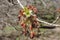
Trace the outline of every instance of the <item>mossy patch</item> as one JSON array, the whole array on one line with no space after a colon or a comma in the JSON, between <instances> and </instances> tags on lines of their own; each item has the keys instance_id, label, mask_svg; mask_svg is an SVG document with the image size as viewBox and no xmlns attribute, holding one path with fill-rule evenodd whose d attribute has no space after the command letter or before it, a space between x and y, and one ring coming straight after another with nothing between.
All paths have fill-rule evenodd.
<instances>
[{"instance_id":1,"label":"mossy patch","mask_svg":"<svg viewBox=\"0 0 60 40\"><path fill-rule=\"evenodd\" d=\"M16 29L13 27L6 26L3 30L4 34L4 35L9 36L12 32L16 32Z\"/></svg>"}]
</instances>

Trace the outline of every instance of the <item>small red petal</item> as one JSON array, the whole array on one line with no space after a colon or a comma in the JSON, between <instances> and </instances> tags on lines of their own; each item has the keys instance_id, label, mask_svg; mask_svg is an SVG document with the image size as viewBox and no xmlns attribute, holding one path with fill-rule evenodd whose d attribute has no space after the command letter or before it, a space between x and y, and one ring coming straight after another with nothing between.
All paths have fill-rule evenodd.
<instances>
[{"instance_id":1,"label":"small red petal","mask_svg":"<svg viewBox=\"0 0 60 40\"><path fill-rule=\"evenodd\" d=\"M21 16L19 15L18 15L18 16L19 21Z\"/></svg>"},{"instance_id":2,"label":"small red petal","mask_svg":"<svg viewBox=\"0 0 60 40\"><path fill-rule=\"evenodd\" d=\"M21 23L22 28L24 28L25 30L26 26L25 23Z\"/></svg>"},{"instance_id":3,"label":"small red petal","mask_svg":"<svg viewBox=\"0 0 60 40\"><path fill-rule=\"evenodd\" d=\"M35 34L34 32L31 32L30 37L33 38Z\"/></svg>"},{"instance_id":4,"label":"small red petal","mask_svg":"<svg viewBox=\"0 0 60 40\"><path fill-rule=\"evenodd\" d=\"M19 13L22 17L22 14L23 16L24 10L20 10Z\"/></svg>"},{"instance_id":5,"label":"small red petal","mask_svg":"<svg viewBox=\"0 0 60 40\"><path fill-rule=\"evenodd\" d=\"M37 13L37 9L35 8L33 8L34 13Z\"/></svg>"},{"instance_id":6,"label":"small red petal","mask_svg":"<svg viewBox=\"0 0 60 40\"><path fill-rule=\"evenodd\" d=\"M23 32L23 33L25 36L27 32L26 31L25 29Z\"/></svg>"},{"instance_id":7,"label":"small red petal","mask_svg":"<svg viewBox=\"0 0 60 40\"><path fill-rule=\"evenodd\" d=\"M27 8L31 10L32 10L33 6L32 5L28 5Z\"/></svg>"},{"instance_id":8,"label":"small red petal","mask_svg":"<svg viewBox=\"0 0 60 40\"><path fill-rule=\"evenodd\" d=\"M33 29L31 25L30 25L29 29L32 30Z\"/></svg>"}]
</instances>

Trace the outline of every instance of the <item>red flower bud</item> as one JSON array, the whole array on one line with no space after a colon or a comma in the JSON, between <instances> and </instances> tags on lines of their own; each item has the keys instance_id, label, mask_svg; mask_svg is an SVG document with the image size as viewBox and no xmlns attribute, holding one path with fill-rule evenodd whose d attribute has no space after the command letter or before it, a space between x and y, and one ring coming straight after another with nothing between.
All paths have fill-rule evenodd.
<instances>
[{"instance_id":1,"label":"red flower bud","mask_svg":"<svg viewBox=\"0 0 60 40\"><path fill-rule=\"evenodd\" d=\"M34 14L35 13L37 13L37 8L33 7Z\"/></svg>"},{"instance_id":2,"label":"red flower bud","mask_svg":"<svg viewBox=\"0 0 60 40\"><path fill-rule=\"evenodd\" d=\"M26 7L31 10L33 10L34 13L37 13L37 8L33 7L35 6L29 5Z\"/></svg>"},{"instance_id":3,"label":"red flower bud","mask_svg":"<svg viewBox=\"0 0 60 40\"><path fill-rule=\"evenodd\" d=\"M32 5L28 5L27 8L31 10L33 9L33 6Z\"/></svg>"},{"instance_id":4,"label":"red flower bud","mask_svg":"<svg viewBox=\"0 0 60 40\"><path fill-rule=\"evenodd\" d=\"M32 39L35 35L35 33L33 32L32 33L31 31L30 36Z\"/></svg>"},{"instance_id":5,"label":"red flower bud","mask_svg":"<svg viewBox=\"0 0 60 40\"><path fill-rule=\"evenodd\" d=\"M26 26L25 23L21 23L22 28L24 28L25 30Z\"/></svg>"},{"instance_id":6,"label":"red flower bud","mask_svg":"<svg viewBox=\"0 0 60 40\"><path fill-rule=\"evenodd\" d=\"M20 17L22 16L18 15L18 19L20 22Z\"/></svg>"},{"instance_id":7,"label":"red flower bud","mask_svg":"<svg viewBox=\"0 0 60 40\"><path fill-rule=\"evenodd\" d=\"M25 30L24 29L23 34L26 35L27 31Z\"/></svg>"},{"instance_id":8,"label":"red flower bud","mask_svg":"<svg viewBox=\"0 0 60 40\"><path fill-rule=\"evenodd\" d=\"M24 10L20 10L19 13L22 17L22 14L23 16Z\"/></svg>"},{"instance_id":9,"label":"red flower bud","mask_svg":"<svg viewBox=\"0 0 60 40\"><path fill-rule=\"evenodd\" d=\"M29 29L32 30L32 26L30 25Z\"/></svg>"}]
</instances>

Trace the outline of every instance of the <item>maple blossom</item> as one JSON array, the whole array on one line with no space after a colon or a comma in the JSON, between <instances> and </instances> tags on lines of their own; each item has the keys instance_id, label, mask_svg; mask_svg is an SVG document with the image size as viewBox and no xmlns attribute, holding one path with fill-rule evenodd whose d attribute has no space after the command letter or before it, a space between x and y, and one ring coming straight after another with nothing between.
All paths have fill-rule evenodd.
<instances>
[{"instance_id":1,"label":"maple blossom","mask_svg":"<svg viewBox=\"0 0 60 40\"><path fill-rule=\"evenodd\" d=\"M33 30L35 30L35 28L37 28L37 25L40 25L38 24L39 22L36 20L37 16L36 16L36 13L37 13L37 8L34 7L34 6L31 5L28 5L27 7L24 7L25 8L19 11L18 19L19 19L19 21L21 21L20 24L21 25L24 32L23 32L23 34L28 34L28 33L26 33L28 31L30 33L30 37L33 38L35 34L35 32ZM21 21L22 17L24 20ZM27 30L27 27L29 30ZM29 30L31 30L29 31ZM33 14L33 15L32 14ZM26 20L25 20L26 19ZM37 22L38 22L38 23Z\"/></svg>"}]
</instances>

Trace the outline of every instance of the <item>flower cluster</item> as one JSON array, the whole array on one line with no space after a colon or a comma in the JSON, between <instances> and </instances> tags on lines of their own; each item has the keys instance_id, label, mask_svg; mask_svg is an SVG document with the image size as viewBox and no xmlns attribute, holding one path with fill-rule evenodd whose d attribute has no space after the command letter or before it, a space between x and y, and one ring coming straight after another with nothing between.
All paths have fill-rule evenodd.
<instances>
[{"instance_id":1,"label":"flower cluster","mask_svg":"<svg viewBox=\"0 0 60 40\"><path fill-rule=\"evenodd\" d=\"M23 9L19 11L18 20L19 18L19 23L21 26L23 30L23 34L25 35L28 34L27 31L30 33L30 37L32 38L36 35L35 30L39 28L39 22L35 19L37 18L36 14L37 12L37 8L31 5L29 5ZM36 30L36 32L37 32L37 31Z\"/></svg>"}]
</instances>

